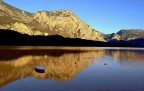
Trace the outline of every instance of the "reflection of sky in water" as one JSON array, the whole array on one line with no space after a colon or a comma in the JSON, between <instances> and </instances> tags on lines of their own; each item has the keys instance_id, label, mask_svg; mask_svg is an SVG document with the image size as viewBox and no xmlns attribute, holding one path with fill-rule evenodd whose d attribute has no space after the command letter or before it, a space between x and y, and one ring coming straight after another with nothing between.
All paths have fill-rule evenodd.
<instances>
[{"instance_id":1,"label":"reflection of sky in water","mask_svg":"<svg viewBox=\"0 0 144 91\"><path fill-rule=\"evenodd\" d=\"M144 51L142 50L132 50L128 49L128 50L124 49L120 50L121 49L98 49L98 51L95 47L94 50L90 49L91 51L86 50L82 50L82 48L67 49L63 48L64 49L59 49L55 50L51 49L45 50L24 50L26 51L20 50L4 50L0 52L0 86L2 86L0 89L2 91L24 91L28 90L37 91L49 91L47 90L54 91L144 91L144 86L143 88L144 80ZM45 73L40 74L34 71L34 67L37 65L43 65L45 68ZM9 55L6 54L9 53ZM5 57L10 57L8 58Z\"/></svg>"}]
</instances>

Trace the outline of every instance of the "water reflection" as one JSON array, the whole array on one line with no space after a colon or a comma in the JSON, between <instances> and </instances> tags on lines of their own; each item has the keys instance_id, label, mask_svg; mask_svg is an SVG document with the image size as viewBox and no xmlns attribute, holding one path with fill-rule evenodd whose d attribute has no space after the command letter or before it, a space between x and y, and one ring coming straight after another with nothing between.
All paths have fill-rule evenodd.
<instances>
[{"instance_id":1,"label":"water reflection","mask_svg":"<svg viewBox=\"0 0 144 91\"><path fill-rule=\"evenodd\" d=\"M138 60L136 61L142 60L143 56L144 58L143 52L144 54L143 50L121 50L117 49L119 50L108 50L107 53L108 54L112 56L113 58L118 59L119 57L119 59L124 61L125 60Z\"/></svg>"},{"instance_id":2,"label":"water reflection","mask_svg":"<svg viewBox=\"0 0 144 91\"><path fill-rule=\"evenodd\" d=\"M144 51L142 50L132 50L128 49L130 50L124 50L119 49L115 50L107 50L106 53L107 54L111 56L112 56L113 60L120 61L118 62L124 65L133 65L131 64L136 65L142 64L143 66L144 60Z\"/></svg>"},{"instance_id":3,"label":"water reflection","mask_svg":"<svg viewBox=\"0 0 144 91\"><path fill-rule=\"evenodd\" d=\"M0 55L0 65L1 69L0 70L0 86L2 86L18 79L25 78L31 76L42 79L51 79L55 80L64 81L70 80L77 74L82 70L88 66L92 63L92 60L88 57L95 56L100 57L102 56L104 51L96 51L98 52L92 51L73 50L28 50L1 50ZM41 65L45 67L45 73L41 74L35 71L34 68L34 67L38 65Z\"/></svg>"},{"instance_id":4,"label":"water reflection","mask_svg":"<svg viewBox=\"0 0 144 91\"><path fill-rule=\"evenodd\" d=\"M87 88L95 89L99 87L99 83L103 84L103 86L116 85L116 84L112 83L119 79L112 77L115 75L120 79L123 79L123 77L119 77L125 72L133 70L133 69L129 68L126 68L118 67L119 64L125 65L129 65L131 66L139 64L144 65L144 51L142 50L121 49L99 49L95 48L88 50L77 49L66 49L62 48L64 49L50 49L42 50L44 49L30 50L14 50L10 49L6 50L6 49L2 50L1 48L0 53L0 87L6 86L6 85L16 81L22 79L30 77L34 77L37 79L50 79L54 81L66 82L68 81L72 82L75 77L77 76L83 80L81 81L84 81L83 86L84 86L83 91L85 90L85 86L87 86ZM45 70L45 72L43 73L39 73L35 71L35 66L40 66L44 66ZM141 70L137 70L136 73L134 69L135 73L124 73L134 76L129 80L134 80L136 79L134 74L141 74ZM88 71L84 71L89 67L93 67L92 69L88 69ZM87 75L89 79L83 79L83 78L87 77ZM116 63L109 65L110 64L116 61ZM81 76L80 72L84 72ZM100 83L104 81L105 78L105 83ZM118 82L125 81L127 80L122 80ZM103 66L100 65L99 64L103 63ZM132 63L133 65L132 65L128 63ZM107 69L105 69L105 68L107 65ZM114 86L110 87L108 88L114 88L112 87ZM106 79L107 78L112 78L110 79ZM75 85L78 83L74 83ZM97 86L93 85L97 84ZM106 73L101 73L104 72ZM82 84L77 84L80 85ZM88 84L90 85L85 85ZM49 89L52 90L54 89Z\"/></svg>"}]
</instances>

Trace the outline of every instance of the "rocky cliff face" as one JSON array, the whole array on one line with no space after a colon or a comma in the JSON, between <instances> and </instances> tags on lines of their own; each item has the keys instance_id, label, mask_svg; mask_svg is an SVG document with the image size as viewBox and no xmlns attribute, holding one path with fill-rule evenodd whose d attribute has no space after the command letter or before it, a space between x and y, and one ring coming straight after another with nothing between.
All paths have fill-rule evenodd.
<instances>
[{"instance_id":1,"label":"rocky cliff face","mask_svg":"<svg viewBox=\"0 0 144 91\"><path fill-rule=\"evenodd\" d=\"M0 29L9 29L17 31L24 34L35 35L46 35L44 36L51 35L61 35L64 37L74 38L78 38L92 40L101 41L105 41L104 39L99 32L93 29L88 25L81 20L72 12L68 10L62 10L47 12L49 11L40 11L36 13L31 13L21 10L20 10L9 5L2 1L0 1Z\"/></svg>"}]
</instances>

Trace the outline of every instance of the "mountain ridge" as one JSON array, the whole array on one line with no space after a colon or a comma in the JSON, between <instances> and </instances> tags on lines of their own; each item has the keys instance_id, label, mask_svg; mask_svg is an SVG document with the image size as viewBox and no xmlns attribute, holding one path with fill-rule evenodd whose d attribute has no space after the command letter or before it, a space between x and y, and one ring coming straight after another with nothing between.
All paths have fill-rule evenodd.
<instances>
[{"instance_id":1,"label":"mountain ridge","mask_svg":"<svg viewBox=\"0 0 144 91\"><path fill-rule=\"evenodd\" d=\"M31 13L12 7L14 6L9 5L2 1L1 0L0 5L1 5L0 10L1 11L0 16L0 29L7 29L14 30L23 34L36 35L56 35L60 35L64 37L73 38L78 38L92 40L101 41L105 41L105 40L100 33L100 32L95 30L88 25L76 16L73 12L69 10L65 10L49 11L40 11L36 13Z\"/></svg>"},{"instance_id":2,"label":"mountain ridge","mask_svg":"<svg viewBox=\"0 0 144 91\"><path fill-rule=\"evenodd\" d=\"M142 29L122 29L116 33L109 34L105 34L103 35L107 41L118 40L122 40L126 41L139 39L143 39L144 37L144 30Z\"/></svg>"}]
</instances>

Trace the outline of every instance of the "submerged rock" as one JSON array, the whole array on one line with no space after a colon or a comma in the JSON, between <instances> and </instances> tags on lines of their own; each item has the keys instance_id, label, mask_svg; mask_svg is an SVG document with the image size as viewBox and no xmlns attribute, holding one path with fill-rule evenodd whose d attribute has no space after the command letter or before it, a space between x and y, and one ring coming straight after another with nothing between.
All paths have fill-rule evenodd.
<instances>
[{"instance_id":1,"label":"submerged rock","mask_svg":"<svg viewBox=\"0 0 144 91\"><path fill-rule=\"evenodd\" d=\"M107 63L104 63L104 65L107 65Z\"/></svg>"},{"instance_id":2,"label":"submerged rock","mask_svg":"<svg viewBox=\"0 0 144 91\"><path fill-rule=\"evenodd\" d=\"M42 66L35 66L35 71L39 73L45 73L45 68Z\"/></svg>"}]
</instances>

